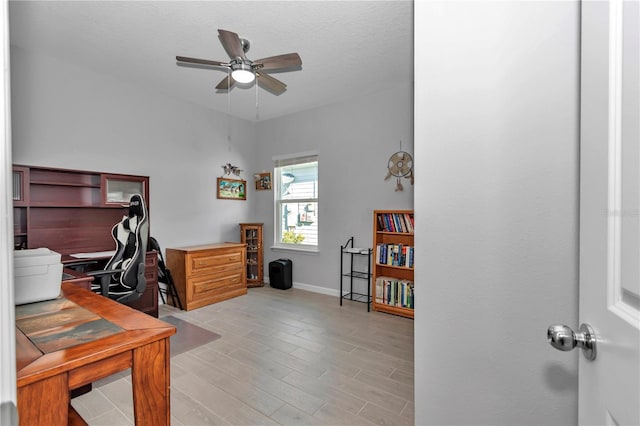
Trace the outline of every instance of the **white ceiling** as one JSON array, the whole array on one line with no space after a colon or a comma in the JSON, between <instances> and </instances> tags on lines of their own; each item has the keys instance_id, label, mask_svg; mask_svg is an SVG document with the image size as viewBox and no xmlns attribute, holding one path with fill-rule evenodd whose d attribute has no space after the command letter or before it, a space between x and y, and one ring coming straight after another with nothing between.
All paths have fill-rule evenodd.
<instances>
[{"instance_id":1,"label":"white ceiling","mask_svg":"<svg viewBox=\"0 0 640 426\"><path fill-rule=\"evenodd\" d=\"M347 1L36 1L13 0L9 2L11 44L117 77L203 106L251 121L264 120L411 83L413 79L413 2L408 0ZM218 39L218 28L235 32L252 43L247 58L255 59L293 52L300 53L303 63L300 71L270 73L289 86L282 95L276 96L262 89L258 90L258 115L256 111L256 89L235 87L229 97L226 92L216 92L215 85L227 75L223 70L180 66L175 61L176 55L224 61L229 59Z\"/></svg>"}]
</instances>

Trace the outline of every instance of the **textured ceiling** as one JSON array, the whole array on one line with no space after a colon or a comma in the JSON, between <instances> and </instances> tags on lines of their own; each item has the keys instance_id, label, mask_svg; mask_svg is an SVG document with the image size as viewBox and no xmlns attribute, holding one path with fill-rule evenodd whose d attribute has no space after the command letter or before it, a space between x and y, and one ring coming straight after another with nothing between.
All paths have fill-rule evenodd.
<instances>
[{"instance_id":1,"label":"textured ceiling","mask_svg":"<svg viewBox=\"0 0 640 426\"><path fill-rule=\"evenodd\" d=\"M107 74L219 111L251 121L268 119L362 95L411 83L413 79L413 2L405 0L367 1L71 1L34 1L14 0L9 2L11 44ZM303 63L300 71L270 73L289 86L282 95L276 96L262 89L257 91L258 113L256 113L256 88L233 88L229 97L226 92L216 92L215 85L227 75L223 70L180 66L175 61L176 55L224 61L229 59L218 39L218 28L235 32L252 43L247 58L254 59L294 52L300 53Z\"/></svg>"}]
</instances>

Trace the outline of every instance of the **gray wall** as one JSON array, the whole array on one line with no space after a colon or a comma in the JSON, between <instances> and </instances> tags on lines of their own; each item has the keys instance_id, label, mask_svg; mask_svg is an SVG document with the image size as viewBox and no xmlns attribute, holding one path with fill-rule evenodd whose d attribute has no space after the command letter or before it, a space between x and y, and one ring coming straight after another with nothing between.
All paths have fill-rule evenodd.
<instances>
[{"instance_id":1,"label":"gray wall","mask_svg":"<svg viewBox=\"0 0 640 426\"><path fill-rule=\"evenodd\" d=\"M577 326L578 234L579 2L482 2L415 2L415 64L415 123L417 178L415 199L416 231L416 275L418 302L415 314L415 342L416 424L557 425L577 424L577 354L554 351L545 339L547 325L559 322Z\"/></svg>"},{"instance_id":2,"label":"gray wall","mask_svg":"<svg viewBox=\"0 0 640 426\"><path fill-rule=\"evenodd\" d=\"M216 199L216 178L223 175L222 165L228 162L248 171L253 170L256 159L252 149L255 138L254 123L233 119L230 126L227 116L169 97L157 92L51 58L12 47L11 51L13 163L130 174L148 175L150 179L149 209L151 234L165 247L224 241L239 241L238 223L246 220L252 208L252 193L246 202ZM231 127L231 142L227 141Z\"/></svg>"},{"instance_id":3,"label":"gray wall","mask_svg":"<svg viewBox=\"0 0 640 426\"><path fill-rule=\"evenodd\" d=\"M366 96L272 120L255 123L233 119L229 144L227 116L164 95L160 93L48 57L13 47L11 52L13 128L13 163L145 175L150 177L150 230L164 248L203 243L239 240L238 222L264 222L267 247L273 242L273 191L254 191L253 173L273 170L272 156L314 150L320 153L320 252L317 256L265 249L265 261L286 257L294 261L294 280L297 286L337 296L339 287L339 246L355 235L357 245L369 247L372 242L372 210L383 208L412 208L413 188L406 179L403 192L395 192L395 181L385 181L388 157L399 149L400 139L404 150L413 152L412 118L413 98L411 86ZM247 201L217 200L215 194L216 178L223 173L221 166L228 162L240 166L248 183Z\"/></svg>"},{"instance_id":4,"label":"gray wall","mask_svg":"<svg viewBox=\"0 0 640 426\"><path fill-rule=\"evenodd\" d=\"M274 210L272 192L264 192L256 195L255 220L265 221L265 262L285 257L293 260L293 278L299 287L336 295L339 283L339 247L353 235L356 247L372 247L373 209L413 209L413 188L408 179L403 179L404 191L395 191L396 179L385 180L389 156L400 149L400 140L404 151L413 153L413 87L406 86L319 108L294 114L281 118L258 123L257 134L258 169L271 170L273 166L272 156L314 150L319 153L319 185L320 209L318 217L320 229L319 238L320 254L314 255L270 249L273 242ZM366 286L354 290L366 293Z\"/></svg>"}]
</instances>

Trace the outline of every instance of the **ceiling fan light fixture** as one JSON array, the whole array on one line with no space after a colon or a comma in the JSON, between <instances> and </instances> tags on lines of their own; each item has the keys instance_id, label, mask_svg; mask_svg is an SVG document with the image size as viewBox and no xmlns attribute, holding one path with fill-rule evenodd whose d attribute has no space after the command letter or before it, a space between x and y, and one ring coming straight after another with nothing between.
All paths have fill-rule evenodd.
<instances>
[{"instance_id":1,"label":"ceiling fan light fixture","mask_svg":"<svg viewBox=\"0 0 640 426\"><path fill-rule=\"evenodd\" d=\"M255 75L250 65L239 63L241 64L233 64L232 69L231 75L234 80L239 83L250 83L254 81Z\"/></svg>"},{"instance_id":2,"label":"ceiling fan light fixture","mask_svg":"<svg viewBox=\"0 0 640 426\"><path fill-rule=\"evenodd\" d=\"M215 87L217 91L228 91L237 83L245 88L251 87L253 82L259 78L259 84L255 85L257 94L259 86L277 96L284 93L287 87L284 83L268 74L269 71L290 71L301 69L302 61L298 53L290 53L267 57L253 61L246 57L250 44L248 40L240 38L236 32L218 29L220 41L226 52L230 56L230 61L226 62L180 56L176 56L176 60L181 63L203 65L225 69L227 74Z\"/></svg>"}]
</instances>

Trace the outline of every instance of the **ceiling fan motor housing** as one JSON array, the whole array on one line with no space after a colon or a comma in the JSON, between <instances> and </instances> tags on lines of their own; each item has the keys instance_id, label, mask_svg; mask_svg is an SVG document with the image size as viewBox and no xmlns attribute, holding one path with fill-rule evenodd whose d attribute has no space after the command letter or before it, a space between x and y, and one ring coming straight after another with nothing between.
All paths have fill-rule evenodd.
<instances>
[{"instance_id":1,"label":"ceiling fan motor housing","mask_svg":"<svg viewBox=\"0 0 640 426\"><path fill-rule=\"evenodd\" d=\"M245 59L246 60L239 59L235 59L231 61L230 60L231 70L233 71L240 70L244 70L248 71L253 72L252 64L253 64L251 60Z\"/></svg>"},{"instance_id":2,"label":"ceiling fan motor housing","mask_svg":"<svg viewBox=\"0 0 640 426\"><path fill-rule=\"evenodd\" d=\"M250 42L249 40L244 38L240 38L240 41L242 46L242 50L243 50L245 54L249 51L250 47Z\"/></svg>"}]
</instances>

